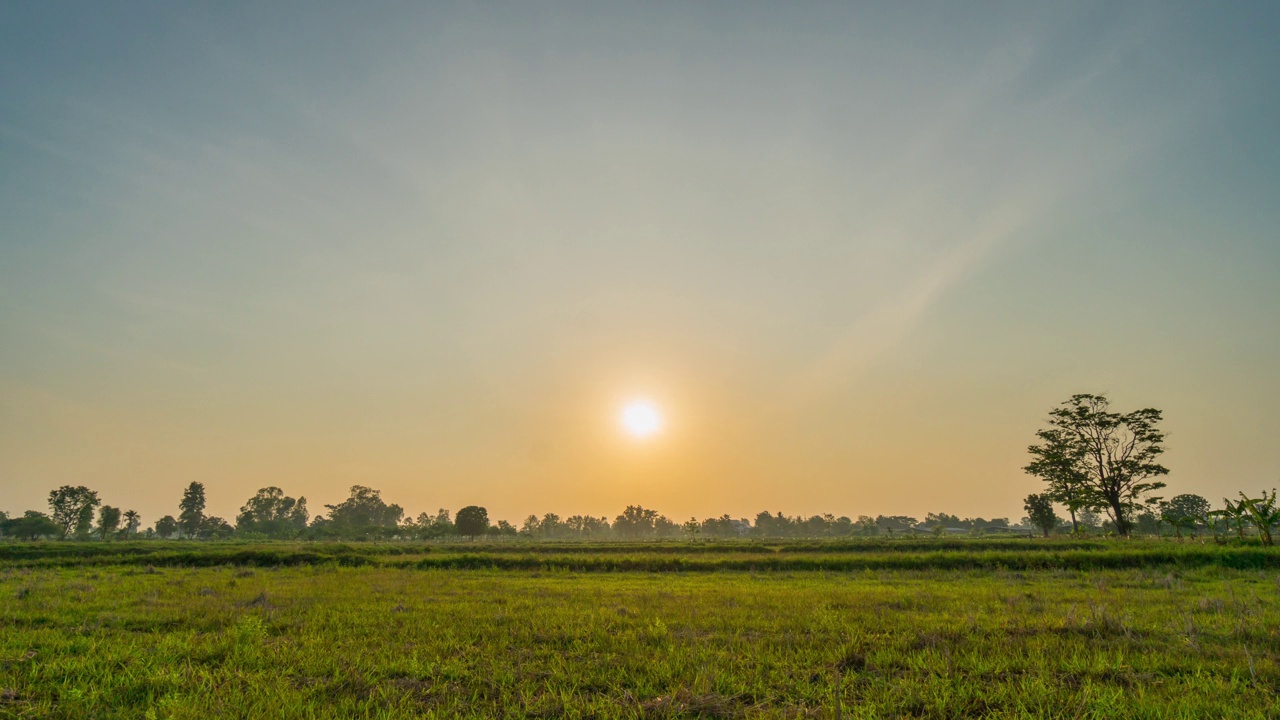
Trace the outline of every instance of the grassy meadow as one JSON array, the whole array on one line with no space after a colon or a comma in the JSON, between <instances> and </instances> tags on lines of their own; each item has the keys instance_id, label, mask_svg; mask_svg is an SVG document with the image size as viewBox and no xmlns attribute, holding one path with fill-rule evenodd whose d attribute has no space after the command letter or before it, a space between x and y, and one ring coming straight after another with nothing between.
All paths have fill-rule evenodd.
<instances>
[{"instance_id":1,"label":"grassy meadow","mask_svg":"<svg viewBox=\"0 0 1280 720\"><path fill-rule=\"evenodd\" d=\"M981 540L513 545L506 546L149 543L0 545L0 718L31 718L782 717L1014 717L1173 718L1280 717L1280 553L1264 547L1164 542Z\"/></svg>"}]
</instances>

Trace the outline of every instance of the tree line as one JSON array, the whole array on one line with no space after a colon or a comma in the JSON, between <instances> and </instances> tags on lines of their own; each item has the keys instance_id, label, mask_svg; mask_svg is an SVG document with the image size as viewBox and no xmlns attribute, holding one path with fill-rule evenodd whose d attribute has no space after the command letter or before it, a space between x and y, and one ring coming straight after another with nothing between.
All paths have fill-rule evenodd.
<instances>
[{"instance_id":1,"label":"tree line","mask_svg":"<svg viewBox=\"0 0 1280 720\"><path fill-rule=\"evenodd\" d=\"M264 487L245 502L233 522L205 513L205 487L194 481L183 492L176 515L165 515L144 529L139 514L101 503L97 492L82 486L63 486L49 493L50 513L30 511L12 519L0 511L0 536L15 539L109 540L146 538L171 539L422 540L492 538L539 540L599 540L773 538L825 538L894 536L1026 534L1032 533L1114 534L1116 526L1089 507L1080 507L1070 523L1057 516L1047 493L1027 497L1027 516L1012 524L1008 518L965 518L945 513L930 513L922 520L906 515L849 517L832 515L792 516L761 511L752 518L724 516L678 522L642 505L630 505L614 518L579 515L529 515L518 527L502 519L492 523L484 506L466 506L453 515L445 509L408 518L401 506L384 501L379 490L356 484L342 503L324 506L326 513L311 517L305 497L293 498L277 487ZM1274 492L1259 501L1244 498L1239 502L1226 501L1230 512L1209 510L1209 503L1197 495L1182 495L1135 514L1129 527L1131 533L1154 534L1211 531L1220 537L1230 529L1241 536L1255 532L1267 542L1277 521Z\"/></svg>"},{"instance_id":2,"label":"tree line","mask_svg":"<svg viewBox=\"0 0 1280 720\"><path fill-rule=\"evenodd\" d=\"M84 486L64 486L49 492L49 512L30 511L12 519L0 511L0 536L26 540L47 539L99 540L142 538L177 539L418 539L497 537L541 540L774 537L809 538L917 534L939 527L977 532L1006 532L1019 528L1006 518L962 518L944 513L931 513L922 521L906 516L860 516L855 519L827 514L804 517L762 511L753 518L718 517L677 522L652 509L631 504L613 518L578 515L563 517L557 514L529 515L518 527L505 520L491 522L485 507L466 506L453 515L446 508L408 518L402 506L384 501L379 490L360 485L352 486L347 500L325 507L325 513L311 517L305 497L292 498L279 487L264 487L245 502L233 522L205 513L206 493L203 483L191 482L183 492L176 515L165 515L145 529L137 512L103 504L97 492Z\"/></svg>"},{"instance_id":3,"label":"tree line","mask_svg":"<svg viewBox=\"0 0 1280 720\"><path fill-rule=\"evenodd\" d=\"M166 515L144 530L139 513L101 503L98 493L84 486L63 486L49 492L49 512L30 511L13 518L0 511L0 536L21 539L230 538L359 539L525 538L541 540L764 537L773 538L809 538L1008 533L1150 535L1208 532L1218 537L1255 535L1269 545L1280 520L1275 490L1254 499L1243 494L1214 510L1203 496L1183 493L1167 501L1154 494L1167 486L1159 479L1170 471L1158 462L1164 450L1161 412L1151 407L1127 413L1113 412L1105 395L1077 394L1050 411L1046 427L1036 432L1038 442L1027 449L1032 459L1023 470L1046 483L1045 491L1024 498L1025 517L1013 525L1008 518L964 518L944 513L929 513L923 521L907 516L790 516L762 511L753 518L718 517L677 521L639 505L629 505L616 517L528 515L518 527L502 519L492 523L484 506L464 506L453 516L445 509L408 518L402 506L385 502L377 489L353 485L347 499L312 517L305 497L291 498L278 487L262 488L242 506L233 523L205 513L206 495L203 483L190 482L179 501L177 515ZM1066 510L1069 521L1057 515L1059 505Z\"/></svg>"}]
</instances>

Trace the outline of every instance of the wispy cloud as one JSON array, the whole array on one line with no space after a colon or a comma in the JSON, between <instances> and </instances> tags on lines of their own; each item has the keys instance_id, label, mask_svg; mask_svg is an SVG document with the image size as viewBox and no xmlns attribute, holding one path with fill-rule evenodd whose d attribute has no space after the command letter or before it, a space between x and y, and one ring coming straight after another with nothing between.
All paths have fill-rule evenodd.
<instances>
[{"instance_id":1,"label":"wispy cloud","mask_svg":"<svg viewBox=\"0 0 1280 720\"><path fill-rule=\"evenodd\" d=\"M1077 200L1084 190L1106 184L1122 174L1135 157L1169 141L1186 126L1186 114L1196 103L1190 96L1178 108L1156 108L1129 117L1118 128L1096 129L1070 101L1123 66L1123 59L1144 36L1138 32L1116 32L1113 44L1037 95L1038 101L1021 105L1011 99L1011 88L1023 83L1036 64L1046 62L1033 39L1025 37L991 51L970 80L945 96L936 114L924 121L890 173L896 184L867 235L901 238L935 250L886 296L828 340L826 346L794 374L788 387L792 399L802 404L835 388L855 386L875 364L888 360L936 305L978 272L991 257L1028 234L1042 233L1055 212ZM1008 154L989 158L984 167L990 186L986 191L966 186L961 148L988 124L1008 123L1007 117L1018 118L1017 133L1006 151L998 142L991 150ZM964 198L964 215L942 210L958 197Z\"/></svg>"}]
</instances>

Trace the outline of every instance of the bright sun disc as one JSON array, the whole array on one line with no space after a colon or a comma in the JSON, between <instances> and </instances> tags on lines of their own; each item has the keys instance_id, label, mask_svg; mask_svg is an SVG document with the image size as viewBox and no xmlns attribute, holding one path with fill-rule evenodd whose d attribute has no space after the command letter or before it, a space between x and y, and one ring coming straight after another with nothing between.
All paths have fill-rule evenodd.
<instances>
[{"instance_id":1,"label":"bright sun disc","mask_svg":"<svg viewBox=\"0 0 1280 720\"><path fill-rule=\"evenodd\" d=\"M622 425L629 434L637 438L646 438L656 434L662 427L662 418L656 407L652 403L645 401L635 401L624 407L621 418Z\"/></svg>"}]
</instances>

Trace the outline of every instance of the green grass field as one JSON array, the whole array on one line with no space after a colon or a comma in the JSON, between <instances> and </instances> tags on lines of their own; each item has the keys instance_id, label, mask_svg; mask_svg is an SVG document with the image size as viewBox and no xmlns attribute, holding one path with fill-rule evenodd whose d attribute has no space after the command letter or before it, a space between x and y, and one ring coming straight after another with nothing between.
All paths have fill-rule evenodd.
<instances>
[{"instance_id":1,"label":"green grass field","mask_svg":"<svg viewBox=\"0 0 1280 720\"><path fill-rule=\"evenodd\" d=\"M67 543L0 547L0 717L102 718L579 717L1056 717L1133 718L1280 717L1280 555L1268 548L1169 543L924 540L903 542L565 546L350 546L147 543L83 546Z\"/></svg>"}]
</instances>

